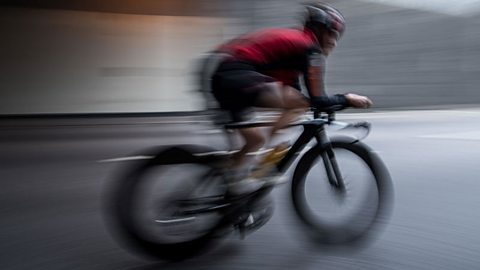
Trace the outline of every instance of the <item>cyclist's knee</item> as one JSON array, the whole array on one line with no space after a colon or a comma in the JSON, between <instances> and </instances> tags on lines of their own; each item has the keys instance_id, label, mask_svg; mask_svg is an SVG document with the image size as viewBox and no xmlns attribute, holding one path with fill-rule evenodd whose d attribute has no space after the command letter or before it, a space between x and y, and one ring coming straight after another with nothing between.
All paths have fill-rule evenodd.
<instances>
[{"instance_id":1,"label":"cyclist's knee","mask_svg":"<svg viewBox=\"0 0 480 270\"><path fill-rule=\"evenodd\" d=\"M284 89L284 109L290 110L305 111L309 106L309 102L300 92L293 88L289 86L285 86Z\"/></svg>"},{"instance_id":2,"label":"cyclist's knee","mask_svg":"<svg viewBox=\"0 0 480 270\"><path fill-rule=\"evenodd\" d=\"M308 109L309 108L309 104L307 100L293 99L289 100L286 100L285 103L284 109L297 113L301 113Z\"/></svg>"}]
</instances>

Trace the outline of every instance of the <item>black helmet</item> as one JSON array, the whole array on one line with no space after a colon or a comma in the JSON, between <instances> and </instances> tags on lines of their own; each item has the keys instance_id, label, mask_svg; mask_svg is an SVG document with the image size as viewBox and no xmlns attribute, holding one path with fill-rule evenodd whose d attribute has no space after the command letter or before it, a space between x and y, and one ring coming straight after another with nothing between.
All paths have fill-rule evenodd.
<instances>
[{"instance_id":1,"label":"black helmet","mask_svg":"<svg viewBox=\"0 0 480 270\"><path fill-rule=\"evenodd\" d=\"M305 27L311 29L315 29L319 27L325 27L327 30L332 31L337 33L339 38L342 35L345 29L345 19L343 15L336 9L327 4L323 3L314 3L305 5L307 10L305 22Z\"/></svg>"}]
</instances>

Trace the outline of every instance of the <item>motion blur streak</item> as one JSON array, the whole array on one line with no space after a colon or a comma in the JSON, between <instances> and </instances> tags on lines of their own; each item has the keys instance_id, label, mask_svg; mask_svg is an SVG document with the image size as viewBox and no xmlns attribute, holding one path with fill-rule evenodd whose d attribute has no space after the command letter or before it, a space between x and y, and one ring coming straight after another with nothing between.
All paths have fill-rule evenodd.
<instances>
[{"instance_id":1,"label":"motion blur streak","mask_svg":"<svg viewBox=\"0 0 480 270\"><path fill-rule=\"evenodd\" d=\"M197 112L205 109L195 90L194 62L219 42L246 31L263 27L299 25L300 0L216 0L60 1L6 0L0 6L0 176L0 269L127 269L131 270L174 269L479 269L480 227L478 184L479 129L474 123L479 123L480 83L480 21L478 1L450 1L439 9L429 7L429 1L420 1L408 6L391 1L328 0L343 12L348 24L344 37L330 58L327 79L330 94L354 91L372 98L378 112L357 115L339 114L341 120L370 120L374 127L366 142L379 152L390 170L395 183L396 199L392 220L372 245L353 253L333 252L308 245L289 208L288 184L275 190L276 213L267 225L243 241L233 238L199 258L176 264L151 264L132 256L116 245L106 231L100 211L106 179L131 160L120 159L135 156L142 149L158 145L197 143L221 146L225 144ZM185 117L119 117L116 113L181 111ZM45 113L84 113L86 117L37 117ZM113 115L87 115L107 112ZM96 162L101 160L113 160L117 162Z\"/></svg>"}]
</instances>

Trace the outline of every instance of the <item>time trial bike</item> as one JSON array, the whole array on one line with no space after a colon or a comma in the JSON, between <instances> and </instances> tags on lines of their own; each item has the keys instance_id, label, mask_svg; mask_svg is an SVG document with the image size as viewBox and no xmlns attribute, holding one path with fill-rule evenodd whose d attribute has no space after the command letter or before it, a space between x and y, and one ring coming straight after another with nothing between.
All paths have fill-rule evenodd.
<instances>
[{"instance_id":1,"label":"time trial bike","mask_svg":"<svg viewBox=\"0 0 480 270\"><path fill-rule=\"evenodd\" d=\"M222 151L206 145L174 145L151 149L141 154L150 158L137 162L116 178L108 196L107 212L112 230L127 247L158 259L179 260L195 256L231 232L236 230L242 237L264 225L273 214L273 205L270 194L274 186L266 185L254 192L239 196L229 196L225 176L233 151ZM368 122L348 123L336 121L335 112L338 108L333 107L322 110L314 110L309 118L289 125L303 130L288 151L275 166L279 172L284 173L294 164L290 192L294 210L310 238L318 243L331 245L354 244L367 240L386 222L391 210L393 194L392 182L388 170L377 154L361 140L367 136L371 126ZM236 129L265 126L273 123L257 121L225 124L223 128L229 138ZM329 127L342 129L347 135L328 136L327 131ZM362 136L351 136L358 133Z\"/></svg>"}]
</instances>

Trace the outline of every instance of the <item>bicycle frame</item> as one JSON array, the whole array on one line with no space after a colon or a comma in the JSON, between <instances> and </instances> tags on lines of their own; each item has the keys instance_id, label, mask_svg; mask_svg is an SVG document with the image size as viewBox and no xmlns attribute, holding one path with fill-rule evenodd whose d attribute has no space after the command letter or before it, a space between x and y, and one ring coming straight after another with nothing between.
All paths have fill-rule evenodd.
<instances>
[{"instance_id":1,"label":"bicycle frame","mask_svg":"<svg viewBox=\"0 0 480 270\"><path fill-rule=\"evenodd\" d=\"M293 125L303 125L304 129L282 160L277 164L277 170L282 173L286 172L291 164L305 147L313 138L317 138L317 143L321 145L328 145L329 141L325 131L324 125L327 124L327 121L323 119L314 119L303 122Z\"/></svg>"},{"instance_id":2,"label":"bicycle frame","mask_svg":"<svg viewBox=\"0 0 480 270\"><path fill-rule=\"evenodd\" d=\"M322 157L328 178L330 184L337 188L341 191L345 191L345 185L328 136L324 126L334 123L335 119L335 112L327 112L326 115L322 115L320 111L314 111L313 118L312 120L307 120L297 123L289 125L289 127L298 126L303 126L303 131L283 158L279 162L276 166L278 171L282 174L286 172L292 163L312 139L315 138L318 146L324 149ZM263 127L272 125L272 122L253 122L251 123L237 123L224 125L226 130L256 127ZM369 123L358 123L350 126L355 127L362 127L369 130Z\"/></svg>"},{"instance_id":3,"label":"bicycle frame","mask_svg":"<svg viewBox=\"0 0 480 270\"><path fill-rule=\"evenodd\" d=\"M324 119L314 119L290 125L292 126L303 126L304 130L286 154L277 165L277 170L283 174L286 172L291 164L297 157L305 147L313 138L317 139L319 145L326 146L330 143L324 127L329 122ZM202 205L198 209L192 210L182 211L182 215L187 215L211 212L213 212L223 208L229 207L237 201L242 202L247 199L253 199L264 196L266 193L270 192L273 186L269 186L269 187L261 189L253 193L237 198L231 198L227 201L222 197L217 196L206 198L202 198L201 202L197 199L191 200L182 200L181 203L184 206L197 206ZM238 129L242 128L261 127L271 126L272 122L253 122L249 123L238 123L228 124L224 126L226 131ZM207 173L205 179L209 175L217 173L215 169L211 169L213 170ZM337 179L339 179L339 171L336 166L332 166L337 173ZM332 180L328 180L332 183L337 183ZM238 207L242 207L241 202ZM332 154L331 158L335 159ZM331 169L327 169L327 171L331 171ZM334 173L330 173L329 177Z\"/></svg>"},{"instance_id":4,"label":"bicycle frame","mask_svg":"<svg viewBox=\"0 0 480 270\"><path fill-rule=\"evenodd\" d=\"M345 191L345 185L328 136L326 131L325 126L335 123L335 117L334 113L329 113L324 117L318 112L314 112L314 118L289 125L288 127L303 126L303 130L285 156L277 163L276 167L279 172L283 174L287 171L292 163L310 142L315 138L318 144L314 147L320 147L325 150L322 153L322 157L328 178L329 183L339 191L341 192ZM250 194L243 196L225 199L223 196L216 196L204 198L200 201L198 199L188 200L181 200L182 206L198 206L199 208L192 210L182 211L182 215L192 215L200 213L214 212L228 207L232 208L232 204L238 206L231 209L233 213L237 207L243 207L245 200L251 201L264 196L272 190L274 186L268 186ZM227 131L227 135L231 135L231 131L236 129L258 127L263 127L272 126L272 122L245 122L243 123L234 123L224 125L225 131ZM363 127L369 130L369 125L364 123L349 125L356 128ZM216 169L212 169L207 175L220 173Z\"/></svg>"}]
</instances>

